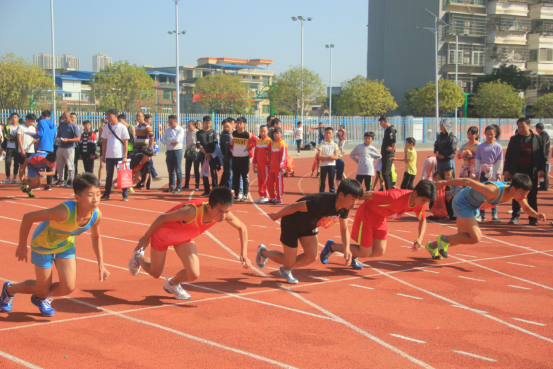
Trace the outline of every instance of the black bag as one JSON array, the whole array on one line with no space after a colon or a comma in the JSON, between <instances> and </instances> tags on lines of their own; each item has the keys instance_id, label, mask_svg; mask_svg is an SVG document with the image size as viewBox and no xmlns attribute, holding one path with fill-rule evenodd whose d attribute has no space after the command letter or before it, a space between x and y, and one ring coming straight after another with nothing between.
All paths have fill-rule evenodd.
<instances>
[{"instance_id":1,"label":"black bag","mask_svg":"<svg viewBox=\"0 0 553 369\"><path fill-rule=\"evenodd\" d=\"M197 160L198 156L198 151L193 148L190 148L185 150L184 158L188 160L195 161Z\"/></svg>"}]
</instances>

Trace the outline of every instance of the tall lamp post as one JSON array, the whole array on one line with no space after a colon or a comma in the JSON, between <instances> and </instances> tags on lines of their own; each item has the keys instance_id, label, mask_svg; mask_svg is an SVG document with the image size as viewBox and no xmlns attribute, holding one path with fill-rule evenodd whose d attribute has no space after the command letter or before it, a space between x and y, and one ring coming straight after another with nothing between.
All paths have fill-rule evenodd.
<instances>
[{"instance_id":1,"label":"tall lamp post","mask_svg":"<svg viewBox=\"0 0 553 369\"><path fill-rule=\"evenodd\" d=\"M299 17L292 17L293 22L294 21L301 21L301 115L303 120L303 113L304 115L303 106L303 37L304 21L312 21L314 17L308 17L306 18L302 16L297 16Z\"/></svg>"},{"instance_id":2,"label":"tall lamp post","mask_svg":"<svg viewBox=\"0 0 553 369\"><path fill-rule=\"evenodd\" d=\"M176 99L175 97L176 104L176 108L177 124L180 125L180 89L179 82L180 78L179 67L179 46L178 39L179 35L187 33L184 31L178 31L178 4L179 0L174 0L175 4L176 27L176 31L169 31L168 34L175 34L176 38L176 77L175 81L176 87Z\"/></svg>"},{"instance_id":3,"label":"tall lamp post","mask_svg":"<svg viewBox=\"0 0 553 369\"><path fill-rule=\"evenodd\" d=\"M330 126L332 124L331 119L332 99L332 50L334 47L333 43L328 45L326 45L324 46L328 49L330 49L330 77L329 92L330 90L329 97L329 122Z\"/></svg>"},{"instance_id":4,"label":"tall lamp post","mask_svg":"<svg viewBox=\"0 0 553 369\"><path fill-rule=\"evenodd\" d=\"M54 21L53 4L53 0L50 0L51 6L51 22L52 44L52 77L53 87L52 91L53 97L53 112L52 119L55 123L56 105L56 94L55 73L55 65L54 32Z\"/></svg>"}]
</instances>

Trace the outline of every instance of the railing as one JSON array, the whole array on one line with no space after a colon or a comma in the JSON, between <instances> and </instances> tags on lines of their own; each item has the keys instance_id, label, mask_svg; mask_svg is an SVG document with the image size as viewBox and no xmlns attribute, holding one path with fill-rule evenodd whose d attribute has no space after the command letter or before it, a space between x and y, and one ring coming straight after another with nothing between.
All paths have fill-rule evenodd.
<instances>
[{"instance_id":1,"label":"railing","mask_svg":"<svg viewBox=\"0 0 553 369\"><path fill-rule=\"evenodd\" d=\"M531 20L523 18L518 18L506 16L494 16L489 18L488 23L488 30L493 30L515 32L529 32L531 28Z\"/></svg>"},{"instance_id":2,"label":"railing","mask_svg":"<svg viewBox=\"0 0 553 369\"><path fill-rule=\"evenodd\" d=\"M446 13L446 23L451 24L445 28L445 33L451 35L468 36L477 37L481 37L486 36L487 32L487 22L485 16L472 15L464 14L453 13L449 12L450 13Z\"/></svg>"},{"instance_id":3,"label":"railing","mask_svg":"<svg viewBox=\"0 0 553 369\"><path fill-rule=\"evenodd\" d=\"M456 5L460 5L479 6L486 6L487 4L487 0L444 0L443 5L447 5L451 4Z\"/></svg>"},{"instance_id":4,"label":"railing","mask_svg":"<svg viewBox=\"0 0 553 369\"><path fill-rule=\"evenodd\" d=\"M552 34L553 32L553 20L534 20L536 21L532 21L532 25L531 32L534 33Z\"/></svg>"},{"instance_id":5,"label":"railing","mask_svg":"<svg viewBox=\"0 0 553 369\"><path fill-rule=\"evenodd\" d=\"M502 47L494 46L488 48L487 54L490 60L501 61L524 62L529 60L530 56L529 50L525 47L518 47L508 46Z\"/></svg>"}]
</instances>

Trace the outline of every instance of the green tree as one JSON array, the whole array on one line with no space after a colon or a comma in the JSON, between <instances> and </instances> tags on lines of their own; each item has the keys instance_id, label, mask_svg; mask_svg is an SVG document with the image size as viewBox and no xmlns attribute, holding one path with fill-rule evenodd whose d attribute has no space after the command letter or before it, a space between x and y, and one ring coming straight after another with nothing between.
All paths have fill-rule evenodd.
<instances>
[{"instance_id":1,"label":"green tree","mask_svg":"<svg viewBox=\"0 0 553 369\"><path fill-rule=\"evenodd\" d=\"M418 109L417 101L420 88L414 88L405 92L404 93L404 100L400 103L399 110L401 115L406 116L410 115L414 116L418 116L422 114Z\"/></svg>"},{"instance_id":2,"label":"green tree","mask_svg":"<svg viewBox=\"0 0 553 369\"><path fill-rule=\"evenodd\" d=\"M127 61L123 62L119 61L107 66L99 72L94 75L90 83L91 90L99 103L99 110L104 111L115 107L118 111L135 112L139 111L141 105L151 105L154 101L154 91L155 83L153 79L148 75L143 67L136 65L131 65Z\"/></svg>"},{"instance_id":3,"label":"green tree","mask_svg":"<svg viewBox=\"0 0 553 369\"><path fill-rule=\"evenodd\" d=\"M223 114L230 113L237 113L246 112L250 107L250 100L248 91L246 85L242 83L240 77L219 73L200 78L196 83L194 89L194 93L200 95L200 103L204 108L214 112Z\"/></svg>"},{"instance_id":4,"label":"green tree","mask_svg":"<svg viewBox=\"0 0 553 369\"><path fill-rule=\"evenodd\" d=\"M533 112L535 117L542 118L553 118L553 93L548 93L536 99L533 105Z\"/></svg>"},{"instance_id":5,"label":"green tree","mask_svg":"<svg viewBox=\"0 0 553 369\"><path fill-rule=\"evenodd\" d=\"M47 106L46 102L49 101L50 106L52 103L52 78L46 75L43 69L38 66L26 61L22 57L16 58L13 53L7 53L0 57L0 109L30 109L31 94L34 102L42 102L43 106Z\"/></svg>"},{"instance_id":6,"label":"green tree","mask_svg":"<svg viewBox=\"0 0 553 369\"><path fill-rule=\"evenodd\" d=\"M498 68L494 68L491 73L477 78L474 83L473 89L473 93L477 93L479 89L481 84L488 83L500 80L512 86L518 91L524 91L528 89L531 85L531 81L530 77L525 74L525 72L520 70L517 66L513 65L505 66L507 65L503 65Z\"/></svg>"},{"instance_id":7,"label":"green tree","mask_svg":"<svg viewBox=\"0 0 553 369\"><path fill-rule=\"evenodd\" d=\"M384 85L384 81L372 80L359 75L342 83L342 89L337 100L336 107L339 112L344 115L354 115L375 116L384 114L399 107L390 92Z\"/></svg>"},{"instance_id":8,"label":"green tree","mask_svg":"<svg viewBox=\"0 0 553 369\"><path fill-rule=\"evenodd\" d=\"M315 103L326 96L325 90L322 83L322 79L319 74L305 67L302 70L300 66L295 66L277 75L274 79L275 86L270 93L274 106L275 113L284 111L291 112L296 115L301 114L303 105L304 114L308 111L313 103ZM302 91L302 78L303 80L303 94Z\"/></svg>"},{"instance_id":9,"label":"green tree","mask_svg":"<svg viewBox=\"0 0 553 369\"><path fill-rule=\"evenodd\" d=\"M464 104L465 98L461 88L454 83L456 82L445 79L440 79L438 84L439 108L439 115L441 116L445 113L449 113L454 112L456 107L459 108ZM436 104L435 101L435 82L430 82L418 91L416 102L417 109L421 114L429 116L434 116Z\"/></svg>"},{"instance_id":10,"label":"green tree","mask_svg":"<svg viewBox=\"0 0 553 369\"><path fill-rule=\"evenodd\" d=\"M489 118L517 118L521 115L524 105L523 99L518 94L514 87L505 82L498 81L487 83L482 83L478 91L474 96L472 101L476 112L480 117Z\"/></svg>"}]
</instances>

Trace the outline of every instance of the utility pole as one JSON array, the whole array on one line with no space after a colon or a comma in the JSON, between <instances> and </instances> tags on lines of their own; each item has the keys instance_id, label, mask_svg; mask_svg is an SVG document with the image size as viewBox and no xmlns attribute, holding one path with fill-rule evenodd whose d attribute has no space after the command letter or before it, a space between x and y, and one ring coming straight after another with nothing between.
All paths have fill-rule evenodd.
<instances>
[{"instance_id":1,"label":"utility pole","mask_svg":"<svg viewBox=\"0 0 553 369\"><path fill-rule=\"evenodd\" d=\"M303 90L304 92L303 86L304 82L303 73L303 49L304 21L312 21L314 17L308 17L306 18L302 16L297 16L299 17L292 17L292 20L295 21L300 20L301 22L301 116L303 121L303 116L304 112L303 107L304 103Z\"/></svg>"},{"instance_id":2,"label":"utility pole","mask_svg":"<svg viewBox=\"0 0 553 369\"><path fill-rule=\"evenodd\" d=\"M53 100L53 106L52 119L55 123L56 105L56 93L55 72L55 58L54 37L54 21L53 4L53 0L50 0L51 6L51 22L52 44L52 78L53 86L52 90Z\"/></svg>"},{"instance_id":3,"label":"utility pole","mask_svg":"<svg viewBox=\"0 0 553 369\"><path fill-rule=\"evenodd\" d=\"M326 48L330 49L330 83L329 92L330 90L329 97L329 124L332 124L331 118L332 100L332 50L334 47L333 43L329 45L324 45L327 47Z\"/></svg>"}]
</instances>

